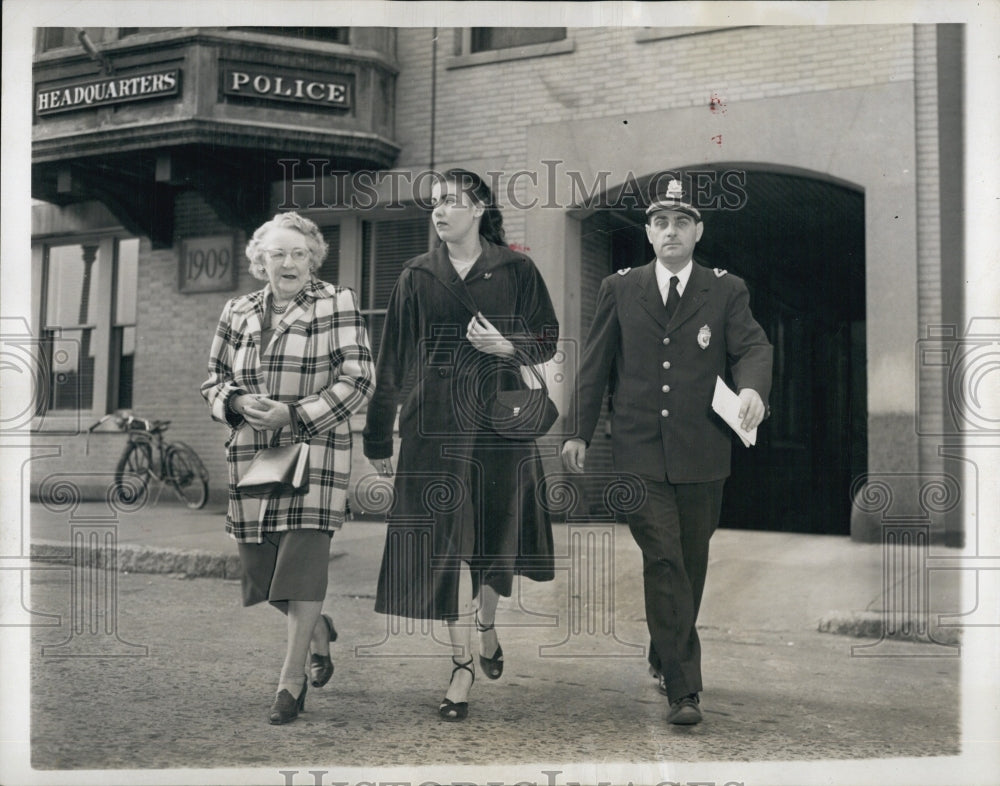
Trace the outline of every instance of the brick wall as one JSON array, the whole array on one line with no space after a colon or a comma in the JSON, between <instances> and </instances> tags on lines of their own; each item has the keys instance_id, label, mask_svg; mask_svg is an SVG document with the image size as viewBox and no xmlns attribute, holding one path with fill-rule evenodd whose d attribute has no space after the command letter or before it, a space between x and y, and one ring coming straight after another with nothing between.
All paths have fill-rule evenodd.
<instances>
[{"instance_id":1,"label":"brick wall","mask_svg":"<svg viewBox=\"0 0 1000 786\"><path fill-rule=\"evenodd\" d=\"M455 31L438 29L438 48L435 155L436 163L488 162L505 171L538 167L538 162L526 161L525 129L532 124L614 117L628 120L629 113L707 105L714 94L726 103L896 82L914 79L913 27L905 26L751 27L640 42L636 39L642 28L571 28L568 33L576 48L570 53L449 69ZM402 146L398 167L426 167L430 153L431 97L431 29L410 27L398 33L397 140ZM511 242L523 241L524 211L507 210L504 216Z\"/></svg>"},{"instance_id":2,"label":"brick wall","mask_svg":"<svg viewBox=\"0 0 1000 786\"><path fill-rule=\"evenodd\" d=\"M259 288L262 283L250 277L242 251L246 241L242 233L237 241L238 282L234 291L192 294L178 292L178 246L182 238L232 231L216 215L197 192L189 191L177 195L175 206L175 242L173 248L153 251L147 239L141 241L138 280L141 306L138 315L133 411L142 417L173 420L167 438L185 442L195 449L207 466L210 474L210 491L214 497L225 491L226 475L223 445L228 433L225 427L210 420L208 407L199 392L200 383L207 377L207 361L211 343L223 306L230 297Z\"/></svg>"},{"instance_id":3,"label":"brick wall","mask_svg":"<svg viewBox=\"0 0 1000 786\"><path fill-rule=\"evenodd\" d=\"M928 326L942 324L941 258L940 227L941 214L940 193L941 177L939 157L938 122L938 68L936 30L934 25L914 25L916 137L917 170L916 174L918 254L918 326L923 338ZM921 374L918 381L920 385L919 398L922 414L931 411L939 414L944 402L944 391L935 380L928 381L927 375ZM941 466L934 440L922 440L921 445L921 466Z\"/></svg>"}]
</instances>

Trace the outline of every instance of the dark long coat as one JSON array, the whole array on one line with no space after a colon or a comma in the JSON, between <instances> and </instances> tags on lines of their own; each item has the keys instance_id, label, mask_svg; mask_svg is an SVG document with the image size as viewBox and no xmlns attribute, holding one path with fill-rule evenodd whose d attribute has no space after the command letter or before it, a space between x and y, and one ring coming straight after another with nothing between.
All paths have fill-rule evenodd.
<instances>
[{"instance_id":1,"label":"dark long coat","mask_svg":"<svg viewBox=\"0 0 1000 786\"><path fill-rule=\"evenodd\" d=\"M507 441L487 429L482 421L483 405L493 390L516 387L519 371L513 363L476 350L466 338L466 328L477 307L520 351L523 363L539 364L555 355L559 327L544 281L530 258L482 239L483 252L462 282L449 261L446 245L408 261L391 295L376 371L376 390L368 409L364 438L365 454L370 460L391 457L397 404L408 375L412 385L399 413L400 451L394 480L395 500L388 517L387 539L379 578L376 611L414 618L452 619L457 611L459 564L465 559L472 566L474 593L482 581L509 597L515 572L538 581L554 578L551 521L538 496L542 476L540 456L534 442Z\"/></svg>"}]
</instances>

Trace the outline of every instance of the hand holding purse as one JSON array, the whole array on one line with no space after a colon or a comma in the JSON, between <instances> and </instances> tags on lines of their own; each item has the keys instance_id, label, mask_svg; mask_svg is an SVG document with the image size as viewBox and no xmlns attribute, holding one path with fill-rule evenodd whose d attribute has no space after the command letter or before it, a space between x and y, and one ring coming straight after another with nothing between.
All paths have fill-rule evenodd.
<instances>
[{"instance_id":1,"label":"hand holding purse","mask_svg":"<svg viewBox=\"0 0 1000 786\"><path fill-rule=\"evenodd\" d=\"M279 447L274 446L282 429L278 429L272 438L270 447L259 450L252 460L246 472L236 485L237 490L242 494L253 497L266 498L276 495L305 493L308 489L309 443L305 441Z\"/></svg>"}]
</instances>

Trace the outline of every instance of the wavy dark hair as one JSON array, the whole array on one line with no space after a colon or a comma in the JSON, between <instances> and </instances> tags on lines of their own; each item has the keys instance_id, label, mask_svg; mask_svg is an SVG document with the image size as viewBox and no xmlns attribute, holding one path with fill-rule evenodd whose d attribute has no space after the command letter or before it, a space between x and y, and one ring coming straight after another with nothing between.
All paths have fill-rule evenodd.
<instances>
[{"instance_id":1,"label":"wavy dark hair","mask_svg":"<svg viewBox=\"0 0 1000 786\"><path fill-rule=\"evenodd\" d=\"M480 221L479 232L485 239L497 245L507 246L501 211L495 201L492 191L482 178L474 172L460 168L453 168L441 173L441 179L455 184L463 193L471 195L474 200L485 209Z\"/></svg>"}]
</instances>

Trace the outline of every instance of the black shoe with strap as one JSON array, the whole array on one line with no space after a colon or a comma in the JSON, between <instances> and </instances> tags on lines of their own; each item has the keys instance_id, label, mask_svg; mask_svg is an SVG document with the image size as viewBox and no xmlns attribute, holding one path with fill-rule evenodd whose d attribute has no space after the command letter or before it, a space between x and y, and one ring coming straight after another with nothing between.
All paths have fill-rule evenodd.
<instances>
[{"instance_id":1,"label":"black shoe with strap","mask_svg":"<svg viewBox=\"0 0 1000 786\"><path fill-rule=\"evenodd\" d=\"M334 665L329 655L314 654L311 655L309 669L313 687L322 687L329 681L334 672ZM338 636L331 619L327 614L322 614L321 619L327 628L329 640L331 644L337 640Z\"/></svg>"},{"instance_id":2,"label":"black shoe with strap","mask_svg":"<svg viewBox=\"0 0 1000 786\"><path fill-rule=\"evenodd\" d=\"M483 671L489 679L494 680L498 679L502 676L504 665L502 648L498 641L496 650L491 657L487 657L481 654L479 656L480 665ZM476 628L479 633L487 632L495 628L495 623L482 627L477 614L476 619Z\"/></svg>"},{"instance_id":3,"label":"black shoe with strap","mask_svg":"<svg viewBox=\"0 0 1000 786\"><path fill-rule=\"evenodd\" d=\"M464 720L468 715L469 707L467 701L463 702L454 702L445 697L439 707L439 715L443 720L451 722ZM474 661L471 656L467 662L461 663L457 661L452 656L452 661L454 665L450 682L453 681L456 673L461 670L467 670L472 676L472 683L470 683L470 689L475 680Z\"/></svg>"},{"instance_id":4,"label":"black shoe with strap","mask_svg":"<svg viewBox=\"0 0 1000 786\"><path fill-rule=\"evenodd\" d=\"M293 697L287 689L282 689L277 695L269 713L269 723L273 725L279 725L288 723L296 719L299 713L304 710L304 702L308 686L308 678L304 677L301 691L298 697Z\"/></svg>"}]
</instances>

